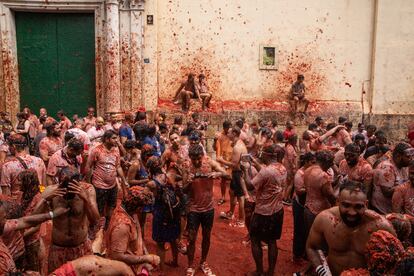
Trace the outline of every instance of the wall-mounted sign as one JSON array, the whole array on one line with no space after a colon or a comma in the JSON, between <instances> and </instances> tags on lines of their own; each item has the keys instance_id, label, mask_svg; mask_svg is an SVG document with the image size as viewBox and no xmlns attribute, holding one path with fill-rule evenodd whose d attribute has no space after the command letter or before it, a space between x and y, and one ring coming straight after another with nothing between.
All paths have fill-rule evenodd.
<instances>
[{"instance_id":1,"label":"wall-mounted sign","mask_svg":"<svg viewBox=\"0 0 414 276\"><path fill-rule=\"evenodd\" d=\"M147 24L149 25L153 25L154 23L154 16L152 15L147 15Z\"/></svg>"},{"instance_id":2,"label":"wall-mounted sign","mask_svg":"<svg viewBox=\"0 0 414 276\"><path fill-rule=\"evenodd\" d=\"M144 58L144 62L145 64L149 64L150 63L150 59L148 58Z\"/></svg>"}]
</instances>

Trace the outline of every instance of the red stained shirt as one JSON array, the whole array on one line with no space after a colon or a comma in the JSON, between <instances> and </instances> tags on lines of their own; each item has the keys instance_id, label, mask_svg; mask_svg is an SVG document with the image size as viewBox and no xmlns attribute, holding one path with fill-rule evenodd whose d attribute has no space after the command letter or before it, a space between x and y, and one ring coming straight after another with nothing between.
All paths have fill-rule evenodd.
<instances>
[{"instance_id":1,"label":"red stained shirt","mask_svg":"<svg viewBox=\"0 0 414 276\"><path fill-rule=\"evenodd\" d=\"M82 159L81 155L76 157L77 162L72 162L73 160L68 157L67 156L63 151L63 149L61 149L54 153L50 159L49 160L47 169L46 174L52 177L56 177L60 171L62 169L66 167L73 167L79 170L80 172L80 166L82 163Z\"/></svg>"},{"instance_id":2,"label":"red stained shirt","mask_svg":"<svg viewBox=\"0 0 414 276\"><path fill-rule=\"evenodd\" d=\"M256 200L255 213L262 215L271 215L279 211L283 208L282 200L283 198L283 191L286 184L287 174L286 168L282 164L278 163L273 163L261 169L251 182L255 188L256 194Z\"/></svg>"},{"instance_id":3,"label":"red stained shirt","mask_svg":"<svg viewBox=\"0 0 414 276\"><path fill-rule=\"evenodd\" d=\"M15 264L10 252L8 248L4 243L2 239L0 239L0 275L6 275L7 272L12 272L16 270Z\"/></svg>"},{"instance_id":4,"label":"red stained shirt","mask_svg":"<svg viewBox=\"0 0 414 276\"><path fill-rule=\"evenodd\" d=\"M191 184L190 189L188 204L190 212L205 212L214 209L213 196L213 186L214 180L210 178L195 178ZM210 158L204 155L202 162L201 168L195 168L191 162L189 171L193 174L197 173L207 174L212 171L211 167L209 163Z\"/></svg>"},{"instance_id":5,"label":"red stained shirt","mask_svg":"<svg viewBox=\"0 0 414 276\"><path fill-rule=\"evenodd\" d=\"M5 187L10 187L13 198L17 199L16 198L20 191L20 186L16 184L18 184L17 177L19 173L25 170L22 164L15 158L14 158L4 164L2 168L1 181L0 186ZM28 167L28 168L33 169L37 172L39 183L43 183L45 179L46 169L43 160L37 157L29 155L21 156L21 158Z\"/></svg>"},{"instance_id":6,"label":"red stained shirt","mask_svg":"<svg viewBox=\"0 0 414 276\"><path fill-rule=\"evenodd\" d=\"M118 147L112 147L109 151L102 143L91 150L89 158L92 163L93 171L92 179L92 183L96 188L105 189L110 189L116 186L117 169L120 165L120 153Z\"/></svg>"},{"instance_id":7,"label":"red stained shirt","mask_svg":"<svg viewBox=\"0 0 414 276\"><path fill-rule=\"evenodd\" d=\"M63 148L63 143L61 138L59 137L46 137L42 139L39 145L39 151L42 155L42 153L50 157L57 151Z\"/></svg>"},{"instance_id":8,"label":"red stained shirt","mask_svg":"<svg viewBox=\"0 0 414 276\"><path fill-rule=\"evenodd\" d=\"M409 180L408 166L401 169L397 168L392 160L385 160L378 165L374 171L374 180L372 201L372 205L382 214L387 214L392 212L392 197L386 197L381 190L381 186L391 188L402 184Z\"/></svg>"},{"instance_id":9,"label":"red stained shirt","mask_svg":"<svg viewBox=\"0 0 414 276\"><path fill-rule=\"evenodd\" d=\"M405 183L395 188L392 199L392 206L393 212L396 212L406 214L413 216L414 216L414 188L410 181Z\"/></svg>"},{"instance_id":10,"label":"red stained shirt","mask_svg":"<svg viewBox=\"0 0 414 276\"><path fill-rule=\"evenodd\" d=\"M11 220L6 220L2 236L1 236L4 243L8 248L10 253L14 260L15 259L16 259L24 254L25 249L24 246L24 242L22 233L18 230L16 230L18 224L18 220L16 219L9 219Z\"/></svg>"}]
</instances>

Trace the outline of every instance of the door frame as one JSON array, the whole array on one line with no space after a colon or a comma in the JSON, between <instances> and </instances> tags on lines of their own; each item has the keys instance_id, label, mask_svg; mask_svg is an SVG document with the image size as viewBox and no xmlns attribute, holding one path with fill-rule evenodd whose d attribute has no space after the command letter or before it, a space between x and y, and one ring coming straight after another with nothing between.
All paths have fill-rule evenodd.
<instances>
[{"instance_id":1,"label":"door frame","mask_svg":"<svg viewBox=\"0 0 414 276\"><path fill-rule=\"evenodd\" d=\"M14 119L16 113L20 111L20 102L19 81L15 21L15 12L50 12L63 13L67 12L76 13L94 13L95 23L95 68L96 82L95 86L96 94L96 107L98 113L103 113L105 109L103 92L104 84L104 64L105 60L101 58L101 54L104 49L104 28L103 24L105 16L105 0L82 0L56 1L32 0L28 1L14 0L0 1L0 32L1 36L0 45L1 52L0 73L0 80L2 80L2 85L0 85L0 110L5 110L10 113L12 119Z\"/></svg>"}]
</instances>

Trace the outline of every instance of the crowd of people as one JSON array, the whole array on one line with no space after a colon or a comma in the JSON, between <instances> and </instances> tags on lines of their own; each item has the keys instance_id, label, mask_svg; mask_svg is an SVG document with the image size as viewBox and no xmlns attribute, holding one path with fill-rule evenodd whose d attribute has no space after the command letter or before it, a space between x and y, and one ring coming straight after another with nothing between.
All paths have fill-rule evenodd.
<instances>
[{"instance_id":1,"label":"crowd of people","mask_svg":"<svg viewBox=\"0 0 414 276\"><path fill-rule=\"evenodd\" d=\"M220 219L229 221L229 227L245 228L249 234L242 242L250 248L256 269L246 275L275 275L278 252L277 242L281 236L286 208L292 208L294 227L292 246L293 262L303 262L303 270L294 275L414 275L414 191L414 140L411 132L400 141L389 141L379 126L359 124L354 132L352 122L345 117L339 117L338 121L326 123L319 116L300 134L291 120L281 129L276 120L259 119L256 123L244 118L222 122L222 130L215 134L212 155L206 143L206 132L209 123L195 113L188 117L167 118L166 113L153 113L150 120L146 111L141 109L135 114L110 115L106 118L96 117L94 108L88 108L87 117L70 119L60 110L55 121L43 107L37 116L26 107L17 117L16 126L12 124L6 112L0 113L0 164L1 168L0 223L0 275L149 275L155 271L168 276L168 266L179 267L178 254L185 254L188 260L182 274L192 276L199 270L207 276L216 275L208 263L211 236L215 219L215 206L230 200L229 211L219 213ZM196 241L201 226L201 255L199 264L195 265ZM147 238L144 234L150 217L152 221L152 236ZM219 183L221 196L214 199L213 191L215 183ZM156 252L149 254L146 244L156 243ZM268 267L264 269L263 250L268 252ZM166 251L171 249L172 260L166 261Z\"/></svg>"}]
</instances>

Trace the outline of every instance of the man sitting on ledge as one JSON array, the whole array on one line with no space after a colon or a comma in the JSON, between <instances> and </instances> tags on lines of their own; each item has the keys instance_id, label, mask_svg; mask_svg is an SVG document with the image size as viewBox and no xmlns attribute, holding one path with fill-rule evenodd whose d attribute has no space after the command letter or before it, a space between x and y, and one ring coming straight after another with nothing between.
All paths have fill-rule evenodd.
<instances>
[{"instance_id":1,"label":"man sitting on ledge","mask_svg":"<svg viewBox=\"0 0 414 276\"><path fill-rule=\"evenodd\" d=\"M198 101L202 101L202 100L200 96L198 86L195 79L194 74L190 73L189 72L187 80L182 82L174 97L174 103L178 105L180 98L181 100L182 106L182 110L186 112L187 111L189 110L190 106L190 99L192 98L200 100Z\"/></svg>"}]
</instances>

